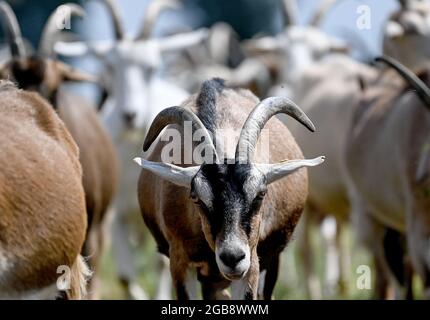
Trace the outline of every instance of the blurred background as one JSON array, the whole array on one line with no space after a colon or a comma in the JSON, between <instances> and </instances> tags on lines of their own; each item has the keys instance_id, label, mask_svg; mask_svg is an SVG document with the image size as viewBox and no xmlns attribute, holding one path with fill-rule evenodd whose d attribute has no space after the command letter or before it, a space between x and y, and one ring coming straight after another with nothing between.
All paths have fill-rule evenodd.
<instances>
[{"instance_id":1,"label":"blurred background","mask_svg":"<svg viewBox=\"0 0 430 320\"><path fill-rule=\"evenodd\" d=\"M155 34L162 35L186 27L209 27L219 21L225 21L232 26L242 39L252 38L258 34L266 34L273 35L282 31L285 18L283 12L281 0L183 0L184 5L182 9L164 13L157 23ZM344 31L355 32L368 46L372 53L381 53L380 39L382 35L381 26L393 10L398 7L397 1L393 0L374 1L370 0L349 0L339 2L328 14L322 26L323 30L332 35L342 37L348 36ZM38 43L43 26L47 18L58 5L68 2L81 3L86 9L88 18L78 22L76 26L87 39L108 39L112 37L112 27L108 13L98 1L68 1L46 0L35 2L27 0L7 0L11 4L21 24L23 35L34 44ZM117 2L123 15L126 32L131 35L136 34L145 13L145 9L150 0L123 0ZM355 27L357 5L366 4L372 9L372 29L358 31ZM308 22L320 0L298 1L299 11L299 23L304 24Z\"/></svg>"},{"instance_id":2,"label":"blurred background","mask_svg":"<svg viewBox=\"0 0 430 320\"><path fill-rule=\"evenodd\" d=\"M165 11L157 21L153 34L155 38L204 27L209 29L218 22L227 22L234 30L241 41L266 36L275 36L282 33L288 21L281 0L183 0L181 9ZM343 0L337 2L327 14L319 29L327 34L352 44L352 54L357 60L365 62L374 56L381 55L382 49L383 25L394 10L400 8L397 0ZM40 1L18 0L8 0L15 12L21 25L23 36L37 48L42 30L47 18L58 5L68 2L80 3L88 14L82 19L73 20L72 27L82 41L113 40L114 31L109 13L100 1L68 1L46 0ZM133 254L136 258L137 281L147 292L148 296L154 296L157 289L159 270L155 243L146 229L137 209L126 219L131 231L129 236ZM280 276L275 293L276 299L307 299L309 295L303 282L303 269L298 258L298 249L295 237L283 254ZM343 289L332 292L323 292L322 297L330 299L369 299L372 295L372 290L358 290L356 283L358 275L357 268L362 265L372 265L372 261L364 249L356 246L350 227L346 226L341 242L350 252L355 252L347 265L349 275ZM117 272L112 251L108 249L103 256L100 274L101 298L120 299L127 297L116 276ZM121 14L126 34L132 37L136 36L150 0L122 0L116 2ZM317 277L323 280L326 276L325 270L327 249L321 237L320 226L314 225L311 230L311 244L314 248L316 272ZM302 0L298 2L298 25L306 26L321 2L317 0ZM66 60L78 67L96 74L101 68L100 61L92 56ZM356 26L358 5L367 5L371 10L371 29L359 30ZM80 85L72 89L88 96L96 102L100 99L100 87L92 85ZM419 281L414 281L417 291L421 290ZM5 42L2 31L0 31L0 42Z\"/></svg>"},{"instance_id":3,"label":"blurred background","mask_svg":"<svg viewBox=\"0 0 430 320\"><path fill-rule=\"evenodd\" d=\"M282 0L183 0L180 9L163 12L157 20L153 36L158 37L186 30L212 26L218 22L225 22L230 24L241 40L267 35L273 36L282 32L283 27L288 20L284 13ZM398 8L398 2L394 0L375 1L369 0L338 1L329 11L320 26L321 30L331 35L355 44L352 55L358 59L364 61L381 53L383 32L382 26L394 9ZM81 35L83 40L113 40L114 32L109 13L100 1L67 1L45 0L39 3L23 0L7 0L12 6L20 22L24 38L28 39L34 47L38 44L44 24L51 13L59 5L65 3L80 3L85 9L88 16L84 19L74 18L73 29ZM136 35L140 27L150 0L122 0L117 3L122 15L125 32L132 38ZM316 0L297 1L298 9L297 16L299 25L307 25L321 2ZM372 29L357 30L355 23L357 16L357 9L358 5L366 5L371 8L372 16ZM97 60L91 57L85 57L78 59L65 59L73 64L92 72L98 72L101 67ZM90 99L97 101L99 97L98 89L91 85L80 85L77 89L72 85L70 90L76 90Z\"/></svg>"}]
</instances>

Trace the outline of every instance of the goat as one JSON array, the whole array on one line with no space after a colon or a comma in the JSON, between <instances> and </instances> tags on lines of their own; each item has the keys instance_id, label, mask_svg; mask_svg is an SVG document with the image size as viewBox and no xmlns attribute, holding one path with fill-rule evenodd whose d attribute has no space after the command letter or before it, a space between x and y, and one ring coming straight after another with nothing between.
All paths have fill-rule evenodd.
<instances>
[{"instance_id":1,"label":"goat","mask_svg":"<svg viewBox=\"0 0 430 320\"><path fill-rule=\"evenodd\" d=\"M311 270L312 266L312 256L311 249L307 244L309 236L310 223L314 220L321 220L331 214L336 220L338 229L333 239L325 237L330 250L334 252L344 249L338 244L344 222L349 220L350 204L348 195L343 155L346 141L345 136L361 98L361 84L375 82L379 74L377 69L357 62L345 54L333 54L313 64L303 71L299 79L291 85L294 99L315 122L321 133L315 137L311 137L297 128L296 124L291 124L290 128L306 156L310 156L314 152L324 150L327 158L331 160L323 170L317 168L309 173L309 204L305 211L299 244L300 253L303 259L308 281L308 291L312 297L319 297L318 287L313 289L315 287ZM421 41L416 40L418 35L413 32L404 35L400 41L395 46L398 52L421 52L422 43L426 38L425 32L421 37ZM336 281L336 273L340 274L339 282L341 290L343 282L347 279L348 261L343 261L346 255L334 253L342 263L325 268L332 270L333 278L329 281L334 285ZM381 298L386 296L387 279L383 272L377 272L375 291L375 297ZM412 9L403 8L393 16L408 16L413 13ZM385 39L389 38L387 27L384 27ZM335 244L339 249L334 248L330 243ZM328 283L329 292L333 286ZM404 63L409 63L406 57ZM410 44L414 44L413 50ZM325 261L330 262L330 258Z\"/></svg>"},{"instance_id":2,"label":"goat","mask_svg":"<svg viewBox=\"0 0 430 320\"><path fill-rule=\"evenodd\" d=\"M84 242L87 224L86 217L84 191L82 187L82 170L79 161L79 150L63 123L48 103L37 94L19 90L9 81L0 81L0 145L2 151L0 155L0 245L0 299L52 299L60 297L62 289L67 289L66 296L70 299L80 299L85 297L86 281L90 273L79 253ZM59 275L57 270L66 270L67 274ZM66 278L63 284L60 280L60 276Z\"/></svg>"},{"instance_id":3,"label":"goat","mask_svg":"<svg viewBox=\"0 0 430 320\"><path fill-rule=\"evenodd\" d=\"M248 88L258 96L265 96L270 88L270 75L268 69L259 59L253 57L245 58L238 36L229 24L222 22L218 22L211 27L207 40L183 52L172 54L167 63L167 76L177 83L183 88L189 92L194 92L198 90L203 82L209 78L216 77L225 79L231 87Z\"/></svg>"},{"instance_id":4,"label":"goat","mask_svg":"<svg viewBox=\"0 0 430 320\"><path fill-rule=\"evenodd\" d=\"M412 70L417 71L424 67L430 54L430 5L427 1L407 0L399 0L400 9L391 15L384 28L383 53L394 58Z\"/></svg>"},{"instance_id":5,"label":"goat","mask_svg":"<svg viewBox=\"0 0 430 320\"><path fill-rule=\"evenodd\" d=\"M349 50L346 44L342 41L326 34L318 29L324 18L335 3L333 0L324 0L315 12L308 25L301 26L291 23L298 20L296 18L289 18L290 23L286 25L285 30L281 33L274 37L268 36L249 40L244 43L244 47L248 56L259 58L266 65L272 76L272 88L267 94L274 95L292 96L293 93L290 86L296 82L304 70L310 66L313 62L317 61L334 52L346 52ZM294 0L284 0L285 8L287 16L294 17L296 13L291 11L296 5Z\"/></svg>"},{"instance_id":6,"label":"goat","mask_svg":"<svg viewBox=\"0 0 430 320\"><path fill-rule=\"evenodd\" d=\"M430 168L428 147L428 131L430 127L430 116L427 110L430 106L430 94L428 72L422 74L427 85L418 78L408 69L392 58L384 57L379 59L398 71L406 83L399 81L392 81L393 75L384 83L367 89L363 98L361 107L356 110L353 123L348 132L345 153L345 163L348 175L348 189L350 196L353 216L360 220L364 240L370 241L375 253L386 269L390 269L399 283L407 289L406 295L412 298L411 277L402 237L406 237L406 250L410 256L413 269L420 275L424 285L426 298L430 297L430 258L429 249L430 229L429 202L426 193L429 187L428 174ZM417 93L409 91L409 87L415 89Z\"/></svg>"},{"instance_id":7,"label":"goat","mask_svg":"<svg viewBox=\"0 0 430 320\"><path fill-rule=\"evenodd\" d=\"M102 101L101 116L113 139L119 156L119 162L121 174L119 184L119 191L113 205L115 213L112 232L114 256L118 274L121 281L130 297L137 298L145 298L146 294L137 284L135 265L129 242L129 229L127 225L129 215L138 211L139 206L135 191L137 177L133 169L129 164L129 154L136 154L152 120L166 106L185 100L189 96L188 92L159 77L159 72L163 65L163 55L169 52L180 51L202 41L207 35L207 31L203 30L160 38L151 38L152 29L158 17L163 11L178 6L176 1L152 1L146 9L143 25L135 39L129 38L125 33L118 8L113 0L101 1L107 8L112 19L115 33L115 40L111 42L58 42L56 46L56 52L68 56L81 56L89 54L100 59L105 67L100 77L104 81L104 85L107 89L106 100ZM157 299L169 299L171 290L167 287L160 287L157 293ZM164 279L161 279L160 283L170 283Z\"/></svg>"},{"instance_id":8,"label":"goat","mask_svg":"<svg viewBox=\"0 0 430 320\"><path fill-rule=\"evenodd\" d=\"M21 46L22 38L18 22L10 7L4 1L0 5L0 12L11 50L12 58L1 70L2 78L12 79L18 84L20 88L38 92L51 103L66 126L80 149L79 157L83 171L83 181L88 219L88 227L87 238L83 250L83 255L88 256L91 269L97 269L104 243L102 230L105 218L117 186L117 158L112 142L100 121L94 107L82 98L61 90L60 86L66 81L94 81L92 77L75 70L56 59L53 54L53 41L56 37L58 32L56 23L62 10L55 11L48 20L42 35L37 56L29 56ZM68 8L72 14L82 15L83 11L78 5L66 4L58 9ZM90 284L90 292L94 298L96 294L93 279Z\"/></svg>"},{"instance_id":9,"label":"goat","mask_svg":"<svg viewBox=\"0 0 430 320\"><path fill-rule=\"evenodd\" d=\"M204 299L223 298L223 290L232 282L232 296L236 299L257 299L257 286L261 289L258 295L267 299L271 298L278 274L279 256L287 244L303 210L307 194L307 174L305 170L296 171L302 167L318 165L323 162L323 157L303 161L300 149L286 127L277 120L267 123L275 114L286 113L314 132L314 126L304 113L291 101L285 98L270 98L261 102L248 90L233 90L225 86L222 80L214 79L204 83L198 95L194 95L179 107L166 108L155 119L144 142L144 152L151 148L147 159L139 158L134 160L143 167L139 180L138 193L143 218L157 242L159 251L170 258L171 273L178 300L192 298L186 290L187 272L196 273L202 285ZM167 131L152 145L156 138L165 127L171 125L178 129L182 140L186 123L190 121L192 132L204 137L204 161L192 159L193 165L184 167L182 163L172 164L163 162L162 152L166 145ZM254 153L261 131L265 126L270 134L269 154ZM242 129L235 151L232 143L231 130ZM217 141L229 141L216 149L211 136L215 136ZM272 161L287 160L274 164L259 164L264 159ZM171 142L182 151L181 140ZM201 151L201 145L193 145Z\"/></svg>"},{"instance_id":10,"label":"goat","mask_svg":"<svg viewBox=\"0 0 430 320\"><path fill-rule=\"evenodd\" d=\"M306 156L310 156L323 150L330 161L323 169L317 168L309 173L309 196L300 231L298 242L300 256L303 261L307 284L308 295L313 298L319 298L322 294L313 269L312 256L312 248L310 244L310 228L314 224L320 225L328 217L334 217L336 224L334 232L323 232L323 237L328 253L332 254L334 258L327 257L326 264L325 295L333 295L337 289L346 290L345 284L348 278L348 255L340 243L343 225L349 221L349 202L343 165L343 151L345 143L345 137L353 114L360 101L361 93L360 82L370 83L377 78L378 73L375 68L358 62L346 55L338 54L326 59L311 66L309 70L305 71L300 80L293 86L295 100L302 106L304 111L314 120L319 129L319 135L313 137L303 132L294 123L286 122L294 135Z\"/></svg>"}]
</instances>

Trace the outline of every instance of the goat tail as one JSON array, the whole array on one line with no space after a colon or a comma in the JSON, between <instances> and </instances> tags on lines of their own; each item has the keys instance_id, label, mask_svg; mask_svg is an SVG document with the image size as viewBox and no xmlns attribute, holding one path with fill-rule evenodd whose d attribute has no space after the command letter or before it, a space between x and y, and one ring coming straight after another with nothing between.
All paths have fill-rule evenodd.
<instances>
[{"instance_id":1,"label":"goat tail","mask_svg":"<svg viewBox=\"0 0 430 320\"><path fill-rule=\"evenodd\" d=\"M71 269L70 289L67 292L67 300L78 300L85 299L87 295L87 284L92 275L92 273L84 259L81 255L78 255Z\"/></svg>"}]
</instances>

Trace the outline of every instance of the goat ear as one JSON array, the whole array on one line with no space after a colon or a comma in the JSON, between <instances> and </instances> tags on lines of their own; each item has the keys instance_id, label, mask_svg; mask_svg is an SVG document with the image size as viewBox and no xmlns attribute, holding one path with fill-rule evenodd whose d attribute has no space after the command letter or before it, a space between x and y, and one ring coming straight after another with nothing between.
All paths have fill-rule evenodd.
<instances>
[{"instance_id":1,"label":"goat ear","mask_svg":"<svg viewBox=\"0 0 430 320\"><path fill-rule=\"evenodd\" d=\"M66 64L59 61L57 61L56 64L58 69L64 81L88 82L90 82L94 83L98 82L98 78L95 76L78 70Z\"/></svg>"},{"instance_id":2,"label":"goat ear","mask_svg":"<svg viewBox=\"0 0 430 320\"><path fill-rule=\"evenodd\" d=\"M385 33L386 37L391 38L398 38L404 35L405 31L403 26L397 22L391 20L387 22L385 29Z\"/></svg>"},{"instance_id":3,"label":"goat ear","mask_svg":"<svg viewBox=\"0 0 430 320\"><path fill-rule=\"evenodd\" d=\"M87 55L93 55L96 57L101 59L105 57L109 51L111 51L115 45L115 43L111 41L103 41L91 42L75 41L71 42L65 41L57 41L55 44L54 51L58 54L67 57L81 57Z\"/></svg>"},{"instance_id":4,"label":"goat ear","mask_svg":"<svg viewBox=\"0 0 430 320\"><path fill-rule=\"evenodd\" d=\"M311 167L316 166L324 162L325 158L323 156L313 159L293 160L285 161L275 164L254 164L258 169L266 175L267 180L267 184L270 184L284 177L285 177L303 167Z\"/></svg>"},{"instance_id":5,"label":"goat ear","mask_svg":"<svg viewBox=\"0 0 430 320\"><path fill-rule=\"evenodd\" d=\"M191 188L191 182L194 177L200 169L200 166L196 166L192 167L184 168L170 164L155 162L148 161L142 158L135 158L134 161L140 166L144 169L149 171L158 176L166 180L179 186L185 187L189 189Z\"/></svg>"},{"instance_id":6,"label":"goat ear","mask_svg":"<svg viewBox=\"0 0 430 320\"><path fill-rule=\"evenodd\" d=\"M206 40L209 36L209 30L205 29L201 29L199 30L173 35L165 38L157 39L158 47L161 53L168 52L181 51L198 44Z\"/></svg>"},{"instance_id":7,"label":"goat ear","mask_svg":"<svg viewBox=\"0 0 430 320\"><path fill-rule=\"evenodd\" d=\"M244 46L245 50L252 54L265 53L279 52L279 51L283 50L284 46L280 39L279 38L269 37L262 37L262 38L247 40L244 44Z\"/></svg>"}]
</instances>

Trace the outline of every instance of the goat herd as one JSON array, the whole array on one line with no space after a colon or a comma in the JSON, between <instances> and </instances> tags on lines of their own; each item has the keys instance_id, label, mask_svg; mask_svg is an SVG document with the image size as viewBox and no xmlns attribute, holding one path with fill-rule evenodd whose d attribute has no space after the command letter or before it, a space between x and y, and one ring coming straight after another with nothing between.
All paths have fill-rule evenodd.
<instances>
[{"instance_id":1,"label":"goat herd","mask_svg":"<svg viewBox=\"0 0 430 320\"><path fill-rule=\"evenodd\" d=\"M416 274L423 281L424 296L430 298L430 103L429 75L430 49L430 4L426 1L402 0L383 28L383 56L368 65L352 59L348 45L322 32L319 27L334 1L323 1L308 26L295 25L294 1L283 0L289 23L281 34L239 42L229 26L220 22L209 29L182 32L153 39L152 29L161 12L179 7L175 0L153 0L147 9L143 25L135 40L126 35L114 0L100 0L111 15L115 41L79 41L57 28L59 16L66 8L72 15L84 16L84 10L76 4L64 4L49 17L36 51L23 39L15 13L5 1L0 2L0 17L10 54L0 67L0 271L0 299L96 298L96 283L106 231L110 229L119 277L133 299L144 296L136 280L125 217L139 207L146 225L155 240L159 252L170 260L160 260L164 268L170 268L170 278L160 270L160 298L169 298L172 285L178 299L197 299L196 282L200 282L203 299L272 299L280 265L280 256L292 237L299 219L303 225L300 252L304 262L313 260L309 238L310 226L330 216L336 220L338 240L344 225L351 221L358 243L368 249L374 261L374 296L383 300L394 286L398 298L413 298L412 278ZM103 90L102 100L98 107L64 89L65 82L94 82ZM76 58L91 56L101 62L104 68L98 76L83 73L60 61L59 56ZM312 296L312 266L305 262L306 286ZM112 213L112 229L104 228Z\"/></svg>"}]
</instances>

